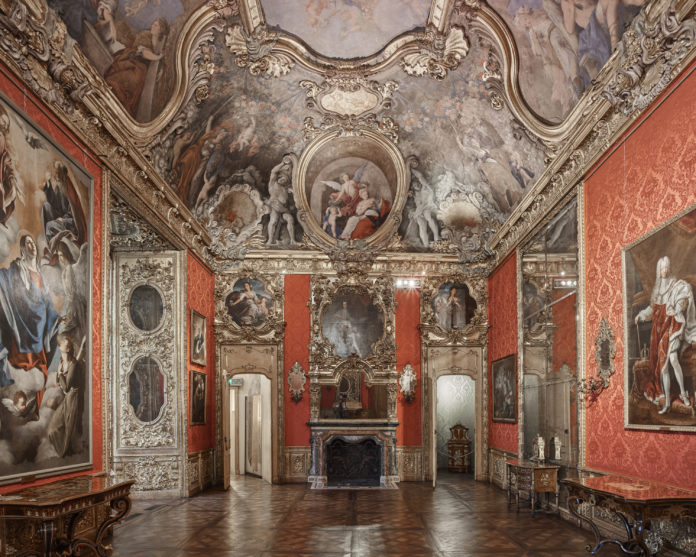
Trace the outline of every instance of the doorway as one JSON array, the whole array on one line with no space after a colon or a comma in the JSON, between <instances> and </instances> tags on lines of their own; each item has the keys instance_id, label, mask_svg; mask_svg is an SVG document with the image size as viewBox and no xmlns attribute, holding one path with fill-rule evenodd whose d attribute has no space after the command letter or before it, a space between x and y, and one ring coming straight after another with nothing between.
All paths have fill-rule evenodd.
<instances>
[{"instance_id":1,"label":"doorway","mask_svg":"<svg viewBox=\"0 0 696 557\"><path fill-rule=\"evenodd\" d=\"M230 431L234 433L230 436L235 440L230 456L232 462L230 468L231 472L241 475L248 474L258 476L271 483L272 479L272 430L271 407L271 381L263 374L239 374L234 376L237 387L229 390L230 402L230 409L235 408L234 412L230 411Z\"/></svg>"},{"instance_id":2,"label":"doorway","mask_svg":"<svg viewBox=\"0 0 696 557\"><path fill-rule=\"evenodd\" d=\"M438 472L448 472L449 459L448 442L451 438L451 428L457 424L465 426L468 430L467 434L471 442L468 458L469 465L468 474L473 474L475 470L475 425L476 419L475 406L475 381L467 375L443 375L438 377L436 382L435 435L434 442L437 448L437 466Z\"/></svg>"}]
</instances>

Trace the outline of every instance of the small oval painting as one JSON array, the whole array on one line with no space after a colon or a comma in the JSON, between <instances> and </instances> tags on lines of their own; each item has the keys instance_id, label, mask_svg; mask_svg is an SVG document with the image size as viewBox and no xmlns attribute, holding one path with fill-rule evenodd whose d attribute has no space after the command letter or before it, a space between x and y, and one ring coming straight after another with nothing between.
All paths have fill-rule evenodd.
<instances>
[{"instance_id":1,"label":"small oval painting","mask_svg":"<svg viewBox=\"0 0 696 557\"><path fill-rule=\"evenodd\" d=\"M159 291L151 285L140 285L135 288L131 294L129 305L129 316L134 326L143 331L150 332L158 328L162 321L164 313L163 300Z\"/></svg>"},{"instance_id":2,"label":"small oval painting","mask_svg":"<svg viewBox=\"0 0 696 557\"><path fill-rule=\"evenodd\" d=\"M432 306L438 324L448 331L454 328L462 328L470 322L474 315L477 305L475 299L470 296L468 287L464 283L446 282L439 287L438 292L433 301Z\"/></svg>"},{"instance_id":3,"label":"small oval painting","mask_svg":"<svg viewBox=\"0 0 696 557\"><path fill-rule=\"evenodd\" d=\"M384 316L381 308L374 303L370 295L358 292L351 289L342 289L333 301L323 308L321 319L323 337L334 346L334 354L341 357L349 357L352 353L362 358L373 355L373 345L382 338L384 331Z\"/></svg>"},{"instance_id":4,"label":"small oval painting","mask_svg":"<svg viewBox=\"0 0 696 557\"><path fill-rule=\"evenodd\" d=\"M236 324L240 326L252 326L257 327L263 324L266 320L273 305L273 298L266 290L265 286L261 280L252 278L247 277L238 279L235 283L232 292L226 297L225 304L228 313Z\"/></svg>"}]
</instances>

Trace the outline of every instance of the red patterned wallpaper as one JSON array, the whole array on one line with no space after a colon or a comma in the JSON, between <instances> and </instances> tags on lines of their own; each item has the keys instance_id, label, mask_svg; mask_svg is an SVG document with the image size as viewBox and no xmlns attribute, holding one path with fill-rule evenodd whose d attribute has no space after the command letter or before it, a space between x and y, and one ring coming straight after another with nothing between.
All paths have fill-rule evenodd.
<instances>
[{"instance_id":1,"label":"red patterned wallpaper","mask_svg":"<svg viewBox=\"0 0 696 557\"><path fill-rule=\"evenodd\" d=\"M508 355L517 353L517 279L516 258L514 253L489 276L488 283L488 314L489 328L488 359L492 362ZM493 422L489 413L489 447L518 453L518 428L517 423L505 423ZM491 395L489 388L489 410L492 406ZM489 385L492 385L490 365L489 366Z\"/></svg>"},{"instance_id":2,"label":"red patterned wallpaper","mask_svg":"<svg viewBox=\"0 0 696 557\"><path fill-rule=\"evenodd\" d=\"M692 74L629 136L622 141L618 149L587 179L585 187L586 303L586 361L588 371L595 366L594 341L602 317L607 317L616 335L616 372L609 387L587 411L587 466L593 468L659 481L696 490L696 436L692 434L631 430L624 429L624 387L621 249L696 201L696 112L693 107L696 96L696 74Z\"/></svg>"},{"instance_id":3,"label":"red patterned wallpaper","mask_svg":"<svg viewBox=\"0 0 696 557\"><path fill-rule=\"evenodd\" d=\"M421 409L422 384L421 375L421 357L420 334L418 327L420 320L420 291L409 289L396 290L395 299L397 304L395 314L395 330L397 350L397 370L400 374L405 364L410 363L413 368L418 380L415 396L412 402L407 404L400 393L397 398L397 417L400 423L396 431L398 445L411 446L420 446L422 442Z\"/></svg>"},{"instance_id":4,"label":"red patterned wallpaper","mask_svg":"<svg viewBox=\"0 0 696 557\"><path fill-rule=\"evenodd\" d=\"M103 416L101 375L102 371L102 307L103 300L102 261L102 174L100 165L95 162L94 155L71 133L61 124L49 114L48 109L11 75L4 66L0 65L0 90L13 102L22 109L79 164L93 177L93 237L92 322L92 421L93 443L93 465L91 469L74 473L58 475L33 482L22 484L22 488L41 484L64 478L99 472L103 471ZM0 487L0 494L17 488L17 483Z\"/></svg>"},{"instance_id":5,"label":"red patterned wallpaper","mask_svg":"<svg viewBox=\"0 0 696 557\"><path fill-rule=\"evenodd\" d=\"M187 367L187 423L190 423L191 401L191 369L206 372L207 378L206 422L202 425L188 425L188 452L191 453L215 447L215 424L214 397L215 389L214 352L215 348L214 337L214 274L189 252L187 256L187 327L186 331L187 343L186 357ZM207 362L205 366L194 364L190 361L190 342L191 312L192 308L206 317L206 348Z\"/></svg>"},{"instance_id":6,"label":"red patterned wallpaper","mask_svg":"<svg viewBox=\"0 0 696 557\"><path fill-rule=\"evenodd\" d=\"M309 369L310 315L308 304L310 292L310 275L285 275L285 297L284 316L287 323L285 331L284 352L284 364L285 370L282 388L285 396L285 446L309 446L310 434L309 428L306 424L309 419L310 407L309 384L305 383L305 390L301 402L294 402L290 397L287 380L289 370L297 360L307 373Z\"/></svg>"},{"instance_id":7,"label":"red patterned wallpaper","mask_svg":"<svg viewBox=\"0 0 696 557\"><path fill-rule=\"evenodd\" d=\"M567 364L573 373L576 373L577 363L577 342L576 319L576 296L572 295L556 303L552 309L553 322L557 327L554 332L554 337L552 359L552 370L557 373L563 364ZM568 294L568 290L555 290L553 297L555 301Z\"/></svg>"}]
</instances>

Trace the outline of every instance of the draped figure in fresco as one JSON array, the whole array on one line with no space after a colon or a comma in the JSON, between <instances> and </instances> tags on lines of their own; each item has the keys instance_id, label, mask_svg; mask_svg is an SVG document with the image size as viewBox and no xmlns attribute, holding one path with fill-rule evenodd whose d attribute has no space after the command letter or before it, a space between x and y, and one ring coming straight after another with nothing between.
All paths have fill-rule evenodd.
<instances>
[{"instance_id":1,"label":"draped figure in fresco","mask_svg":"<svg viewBox=\"0 0 696 557\"><path fill-rule=\"evenodd\" d=\"M23 201L23 187L19 177L15 171L12 157L8 149L7 138L10 128L10 119L8 114L0 107L0 225L7 226L7 222L14 212L16 200Z\"/></svg>"},{"instance_id":2,"label":"draped figure in fresco","mask_svg":"<svg viewBox=\"0 0 696 557\"><path fill-rule=\"evenodd\" d=\"M13 368L21 375L26 371L27 375L38 376L33 382L33 390L36 394L36 413L33 419L38 419L38 414L48 373L48 368L56 348L56 337L58 327L63 321L55 309L44 277L40 271L36 243L30 235L26 234L20 238L20 257L14 260L7 269L0 269L0 388L12 385L18 379L22 382L27 377L13 378Z\"/></svg>"},{"instance_id":3,"label":"draped figure in fresco","mask_svg":"<svg viewBox=\"0 0 696 557\"><path fill-rule=\"evenodd\" d=\"M128 112L139 121L149 121L152 115L151 111L154 100L154 94L159 67L159 63L164 54L164 48L169 32L169 22L164 18L158 18L152 24L150 30L139 34L132 47L125 49L115 56L111 67L106 71L104 76L106 81Z\"/></svg>"},{"instance_id":4,"label":"draped figure in fresco","mask_svg":"<svg viewBox=\"0 0 696 557\"><path fill-rule=\"evenodd\" d=\"M79 447L75 447L76 434L81 433L82 423L82 415L84 408L84 390L86 382L84 360L77 357L75 345L67 335L60 333L57 339L61 355L56 374L56 380L62 396L49 423L47 431L49 440L60 457L65 457L79 451Z\"/></svg>"},{"instance_id":5,"label":"draped figure in fresco","mask_svg":"<svg viewBox=\"0 0 696 557\"><path fill-rule=\"evenodd\" d=\"M664 399L660 414L666 413L670 408L673 399L679 399L687 407L691 407L692 403L684 384L684 378L680 360L680 350L689 343L696 343L696 312L692 288L686 280L676 279L671 273L670 257L664 256L657 262L655 283L651 296L650 305L639 312L635 319L636 325L641 321L652 321L650 345L650 354L651 376L644 388L644 397L658 405ZM674 373L680 391L678 395L672 395L671 388L670 365Z\"/></svg>"}]
</instances>

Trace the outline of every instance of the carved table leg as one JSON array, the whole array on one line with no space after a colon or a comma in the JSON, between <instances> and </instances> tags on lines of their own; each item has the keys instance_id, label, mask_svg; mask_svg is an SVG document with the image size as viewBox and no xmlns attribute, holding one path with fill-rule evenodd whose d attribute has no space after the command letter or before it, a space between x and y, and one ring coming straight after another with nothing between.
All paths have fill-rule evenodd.
<instances>
[{"instance_id":1,"label":"carved table leg","mask_svg":"<svg viewBox=\"0 0 696 557\"><path fill-rule=\"evenodd\" d=\"M79 548L84 547L90 548L94 553L100 557L106 557L107 553L102 543L103 538L110 527L118 523L130 512L131 506L131 499L127 496L123 496L115 499L110 502L111 509L117 511L115 515L108 517L102 522L97 531L96 535L95 542L85 539L80 539L70 540L70 543L72 551L71 555L80 555Z\"/></svg>"},{"instance_id":2,"label":"carved table leg","mask_svg":"<svg viewBox=\"0 0 696 557\"><path fill-rule=\"evenodd\" d=\"M625 516L620 513L615 513L621 518L628 535L628 541L624 542L617 540L603 540L597 527L592 520L578 513L577 508L582 501L581 497L569 495L568 502L568 508L571 515L588 524L595 536L595 546L587 545L586 550L592 554L596 554L604 545L613 544L618 546L622 552L633 557L650 556L648 548L642 540L642 522L636 524L636 536L633 535L632 528Z\"/></svg>"}]
</instances>

